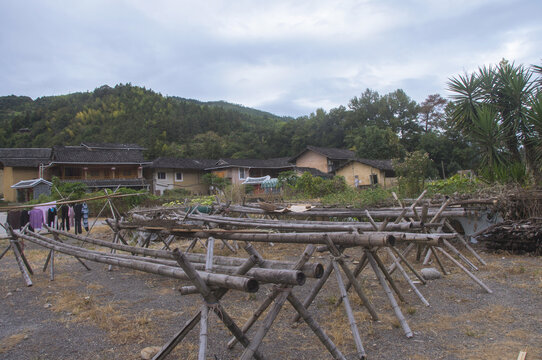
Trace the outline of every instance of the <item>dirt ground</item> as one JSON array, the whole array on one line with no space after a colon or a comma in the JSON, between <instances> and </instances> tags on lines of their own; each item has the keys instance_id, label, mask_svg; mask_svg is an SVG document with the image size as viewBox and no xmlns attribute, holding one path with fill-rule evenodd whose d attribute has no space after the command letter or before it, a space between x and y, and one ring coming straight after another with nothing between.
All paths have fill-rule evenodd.
<instances>
[{"instance_id":1,"label":"dirt ground","mask_svg":"<svg viewBox=\"0 0 542 360\"><path fill-rule=\"evenodd\" d=\"M141 350L148 346L161 346L200 308L200 299L198 295L181 296L177 289L182 283L177 280L119 268L107 272L107 265L87 262L93 270L87 271L72 257L58 254L55 258L55 280L51 282L48 273L41 270L48 251L27 243L25 252L34 270L33 287L25 287L11 251L0 262L0 359L139 359ZM361 275L363 285L378 310L380 321L372 321L356 296L351 292L350 297L368 359L516 359L520 350L527 350L527 360L542 359L542 258L505 254L482 254L489 264L475 273L495 292L489 295L447 260L446 264L453 274L418 287L432 306L424 306L396 272L394 276L408 301L401 308L414 334L413 339L406 338L374 274L367 269ZM260 347L268 359L332 359L305 323L293 328L289 321L296 312L287 303ZM356 351L344 309L334 305L340 294L333 274L309 310L348 359L354 359ZM264 299L271 287L265 284L256 295L231 291L221 302L240 326ZM237 359L243 350L239 345L228 351L225 345L229 338L227 331L215 315L210 319L209 359ZM294 260L303 252L303 246L254 244L264 257ZM197 359L198 326L177 348L170 359ZM304 286L297 287L294 293L303 299L316 280L308 280ZM352 249L347 253L353 261L359 259L359 251ZM7 240L0 240L0 251L7 246ZM225 250L218 250L218 255L228 255ZM325 264L326 257L315 259ZM187 246L179 242L175 246Z\"/></svg>"}]
</instances>

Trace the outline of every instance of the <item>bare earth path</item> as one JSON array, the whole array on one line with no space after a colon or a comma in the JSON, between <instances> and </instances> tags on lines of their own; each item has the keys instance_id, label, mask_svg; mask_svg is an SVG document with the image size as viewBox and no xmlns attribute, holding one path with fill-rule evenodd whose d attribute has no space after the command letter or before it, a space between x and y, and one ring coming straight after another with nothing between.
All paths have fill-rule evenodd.
<instances>
[{"instance_id":1,"label":"bare earth path","mask_svg":"<svg viewBox=\"0 0 542 360\"><path fill-rule=\"evenodd\" d=\"M48 274L41 271L47 251L31 245L25 251L35 271L33 287L25 287L12 254L8 253L0 262L0 359L140 359L140 350L147 346L162 345L199 307L199 299L195 294L184 298L176 290L181 283L175 280L129 270L115 268L109 273L105 265L89 263L93 271L87 271L73 258L63 255L55 257L56 280L51 282ZM370 359L516 359L520 350L528 350L527 359L542 359L542 258L504 254L483 254L489 264L476 273L495 293L487 294L455 268L450 276L418 286L432 306L424 307L403 281L398 281L410 303L400 305L415 336L411 339L405 338L374 275L366 270L362 275L366 287L381 316L381 322L372 322L357 298L350 294L363 343ZM295 312L287 304L260 348L271 359L331 359L329 355L304 323L293 329L288 322ZM349 359L353 359L355 348L343 308L332 305L339 295L333 277L310 309L324 329ZM269 288L263 285L257 294L230 293L223 303L240 325L263 300ZM209 359L234 359L240 357L241 347L228 351L225 345L229 337L223 326L213 317L210 322ZM300 254L303 248L289 245L270 247L257 244L257 248L268 257L293 259L292 255ZM196 330L179 345L171 359L197 359ZM294 292L303 298L314 281L308 281ZM4 239L0 244L0 250L7 246Z\"/></svg>"}]
</instances>

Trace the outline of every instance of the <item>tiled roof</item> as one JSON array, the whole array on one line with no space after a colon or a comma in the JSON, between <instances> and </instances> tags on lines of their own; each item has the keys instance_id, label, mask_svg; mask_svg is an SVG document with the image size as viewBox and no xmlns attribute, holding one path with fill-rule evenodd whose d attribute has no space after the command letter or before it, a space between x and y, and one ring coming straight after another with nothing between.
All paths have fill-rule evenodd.
<instances>
[{"instance_id":1,"label":"tiled roof","mask_svg":"<svg viewBox=\"0 0 542 360\"><path fill-rule=\"evenodd\" d=\"M322 155L330 159L343 160L349 160L355 158L355 154L352 150L334 148L330 148L311 146L307 146L302 152L295 156L289 159L290 162L294 162L300 156L307 151L313 151Z\"/></svg>"},{"instance_id":2,"label":"tiled roof","mask_svg":"<svg viewBox=\"0 0 542 360\"><path fill-rule=\"evenodd\" d=\"M91 149L96 149L94 150L100 149L115 150L113 149L135 150L145 150L145 148L137 144L128 144L106 143L93 143L83 142L85 143L81 143L81 146Z\"/></svg>"},{"instance_id":3,"label":"tiled roof","mask_svg":"<svg viewBox=\"0 0 542 360\"><path fill-rule=\"evenodd\" d=\"M221 159L216 161L214 165L208 167L207 169L214 169L235 167L254 168L268 168L275 169L288 168L292 168L295 166L289 162L289 157L280 157L282 158L260 159Z\"/></svg>"},{"instance_id":4,"label":"tiled roof","mask_svg":"<svg viewBox=\"0 0 542 360\"><path fill-rule=\"evenodd\" d=\"M53 147L53 153L52 158L54 163L90 163L113 164L140 164L145 162L143 157L142 148L136 149L122 148L120 144L116 149L91 148L84 146L57 146Z\"/></svg>"},{"instance_id":5,"label":"tiled roof","mask_svg":"<svg viewBox=\"0 0 542 360\"><path fill-rule=\"evenodd\" d=\"M182 169L193 169L202 170L215 165L218 160L202 159L190 159L176 158L160 157L153 161L151 167L154 168L159 168Z\"/></svg>"},{"instance_id":6,"label":"tiled roof","mask_svg":"<svg viewBox=\"0 0 542 360\"><path fill-rule=\"evenodd\" d=\"M0 161L4 166L15 167L37 167L41 164L48 164L50 160L51 154L51 148L0 148Z\"/></svg>"},{"instance_id":7,"label":"tiled roof","mask_svg":"<svg viewBox=\"0 0 542 360\"><path fill-rule=\"evenodd\" d=\"M41 183L43 183L49 186L52 186L52 183L42 178L37 178L39 179L25 180L19 181L19 182L11 186L11 188L17 189L32 188Z\"/></svg>"}]
</instances>

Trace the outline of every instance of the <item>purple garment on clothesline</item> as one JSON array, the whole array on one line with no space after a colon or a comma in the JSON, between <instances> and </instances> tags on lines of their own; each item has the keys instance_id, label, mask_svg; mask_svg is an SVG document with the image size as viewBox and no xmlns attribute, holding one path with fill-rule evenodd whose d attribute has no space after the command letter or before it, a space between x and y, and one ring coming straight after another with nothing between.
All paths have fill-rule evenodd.
<instances>
[{"instance_id":1,"label":"purple garment on clothesline","mask_svg":"<svg viewBox=\"0 0 542 360\"><path fill-rule=\"evenodd\" d=\"M40 230L42 227L44 223L44 216L43 211L38 208L33 208L29 213L30 220L29 221L34 230Z\"/></svg>"},{"instance_id":2,"label":"purple garment on clothesline","mask_svg":"<svg viewBox=\"0 0 542 360\"><path fill-rule=\"evenodd\" d=\"M34 209L38 209L42 211L43 215L43 223L47 223L47 212L49 208L56 206L56 201L52 201L52 202L40 204L40 206L39 206L34 207Z\"/></svg>"}]
</instances>

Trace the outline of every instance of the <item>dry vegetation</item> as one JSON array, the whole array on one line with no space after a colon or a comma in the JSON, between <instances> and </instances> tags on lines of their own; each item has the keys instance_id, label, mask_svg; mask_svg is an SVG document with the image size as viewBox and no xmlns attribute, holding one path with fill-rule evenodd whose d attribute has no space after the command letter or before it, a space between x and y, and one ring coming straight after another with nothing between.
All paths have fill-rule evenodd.
<instances>
[{"instance_id":1,"label":"dry vegetation","mask_svg":"<svg viewBox=\"0 0 542 360\"><path fill-rule=\"evenodd\" d=\"M25 252L34 268L34 286L25 288L12 255L8 254L0 261L0 359L138 359L141 348L164 344L201 305L197 296L181 297L175 289L181 284L177 281L134 271L118 269L108 272L107 266L91 263L92 272L85 271L73 258L61 255L55 257L56 279L50 283L48 274L41 271L47 251L28 245ZM409 302L400 306L415 335L413 339L406 339L373 273L366 269L361 276L363 286L378 310L380 321L372 321L356 295L349 294L364 345L371 359L515 359L520 350L527 350L529 359L542 359L542 303L542 272L540 258L499 253L483 255L489 262L477 274L494 290L494 294L485 294L463 274L452 268L452 275L419 287L432 306L424 307L407 287L405 282L395 275ZM330 359L329 355L304 323L291 327L290 320L295 313L287 304L261 346L272 358L291 359ZM310 309L330 337L350 359L355 349L344 309L335 305L340 295L333 275ZM225 298L224 305L239 324L243 323L264 299L270 288L266 285L256 294L232 293ZM241 351L239 345L231 352L224 346L230 337L215 315L210 322L210 358L219 359L237 358ZM276 244L272 246L257 244L258 251L268 259L294 259L302 253L303 246ZM196 330L173 353L172 358L195 359L197 352ZM313 282L309 280L306 285L294 291L303 298ZM217 242L217 255L230 255ZM353 250L351 260L359 259L359 254Z\"/></svg>"}]
</instances>

